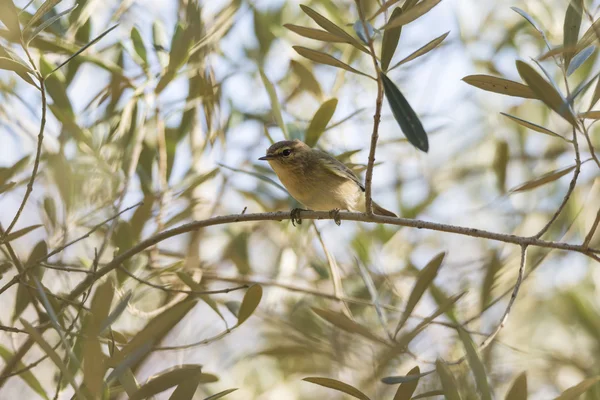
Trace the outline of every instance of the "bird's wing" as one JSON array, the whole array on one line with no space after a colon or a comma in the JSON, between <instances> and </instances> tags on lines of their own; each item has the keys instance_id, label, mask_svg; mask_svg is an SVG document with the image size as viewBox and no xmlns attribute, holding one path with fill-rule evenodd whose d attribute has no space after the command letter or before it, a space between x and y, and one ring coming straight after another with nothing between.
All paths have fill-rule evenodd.
<instances>
[{"instance_id":1,"label":"bird's wing","mask_svg":"<svg viewBox=\"0 0 600 400\"><path fill-rule=\"evenodd\" d=\"M364 193L365 188L361 181L355 174L352 170L343 163L326 153L324 153L328 155L324 160L325 167L331 172L341 177L354 181L361 189Z\"/></svg>"}]
</instances>

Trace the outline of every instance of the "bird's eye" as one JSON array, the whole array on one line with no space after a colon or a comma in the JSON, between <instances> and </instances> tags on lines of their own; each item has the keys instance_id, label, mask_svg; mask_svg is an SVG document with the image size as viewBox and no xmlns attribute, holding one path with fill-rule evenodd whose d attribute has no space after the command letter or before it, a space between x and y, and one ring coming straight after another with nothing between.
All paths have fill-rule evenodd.
<instances>
[{"instance_id":1,"label":"bird's eye","mask_svg":"<svg viewBox=\"0 0 600 400\"><path fill-rule=\"evenodd\" d=\"M282 151L282 155L286 157L290 155L291 154L291 150L290 149L286 149Z\"/></svg>"}]
</instances>

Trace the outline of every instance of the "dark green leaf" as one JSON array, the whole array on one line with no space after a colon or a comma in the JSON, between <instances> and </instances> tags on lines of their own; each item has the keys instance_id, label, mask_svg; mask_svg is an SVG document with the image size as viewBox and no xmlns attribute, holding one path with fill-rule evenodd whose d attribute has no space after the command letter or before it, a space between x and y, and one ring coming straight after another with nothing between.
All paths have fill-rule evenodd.
<instances>
[{"instance_id":1,"label":"dark green leaf","mask_svg":"<svg viewBox=\"0 0 600 400\"><path fill-rule=\"evenodd\" d=\"M329 388L345 393L361 400L370 400L368 396L367 396L359 390L352 386L340 381L333 379L328 378L312 377L308 377L303 379L305 381Z\"/></svg>"},{"instance_id":2,"label":"dark green leaf","mask_svg":"<svg viewBox=\"0 0 600 400\"><path fill-rule=\"evenodd\" d=\"M401 26L393 28L386 28L383 35L381 51L381 67L383 71L387 71L396 49L400 38L401 32ZM402 13L402 9L399 7L394 9L389 19L391 22L395 19Z\"/></svg>"},{"instance_id":3,"label":"dark green leaf","mask_svg":"<svg viewBox=\"0 0 600 400\"><path fill-rule=\"evenodd\" d=\"M419 381L419 378L412 381L402 383L397 390L393 400L410 400L415 391ZM414 375L420 375L420 367L416 366L408 372L407 376Z\"/></svg>"},{"instance_id":4,"label":"dark green leaf","mask_svg":"<svg viewBox=\"0 0 600 400\"><path fill-rule=\"evenodd\" d=\"M131 39L136 53L142 61L145 66L148 62L147 57L147 51L142 37L139 31L136 27L133 27L131 31Z\"/></svg>"}]
</instances>

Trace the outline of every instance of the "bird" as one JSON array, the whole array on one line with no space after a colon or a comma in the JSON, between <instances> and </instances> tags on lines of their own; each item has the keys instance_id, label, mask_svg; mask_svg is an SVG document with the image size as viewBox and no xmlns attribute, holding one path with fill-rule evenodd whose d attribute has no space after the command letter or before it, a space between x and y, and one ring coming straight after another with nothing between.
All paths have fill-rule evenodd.
<instances>
[{"instance_id":1,"label":"bird","mask_svg":"<svg viewBox=\"0 0 600 400\"><path fill-rule=\"evenodd\" d=\"M314 211L328 211L337 213L337 219L334 214L334 219L339 226L339 210L345 210L355 212L366 212L365 187L362 182L349 167L324 151L312 148L300 140L296 139L276 142L267 149L265 156L259 158L259 160L267 161L291 196L306 207ZM372 208L374 213L382 216L397 217L396 214L372 202ZM292 212L292 223L295 218Z\"/></svg>"}]
</instances>

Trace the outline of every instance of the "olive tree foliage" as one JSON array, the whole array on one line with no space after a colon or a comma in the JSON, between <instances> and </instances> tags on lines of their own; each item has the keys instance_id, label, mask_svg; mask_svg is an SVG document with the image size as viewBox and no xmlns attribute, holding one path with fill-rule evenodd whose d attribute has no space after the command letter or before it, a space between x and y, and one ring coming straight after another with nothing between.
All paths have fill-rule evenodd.
<instances>
[{"instance_id":1,"label":"olive tree foliage","mask_svg":"<svg viewBox=\"0 0 600 400\"><path fill-rule=\"evenodd\" d=\"M242 398L473 399L600 398L600 312L596 299L600 253L600 162L597 154L600 87L597 57L600 28L598 4L589 0L516 2L511 10L505 2L436 0L194 1L136 2L0 0L0 116L2 145L0 163L0 295L4 306L0 318L0 397L23 394L28 398ZM295 138L336 155L366 180L367 214L340 212L338 228L327 211L301 211L293 221L288 210L297 207L268 166L257 161L271 142ZM381 217L370 213L371 195L401 217Z\"/></svg>"}]
</instances>

